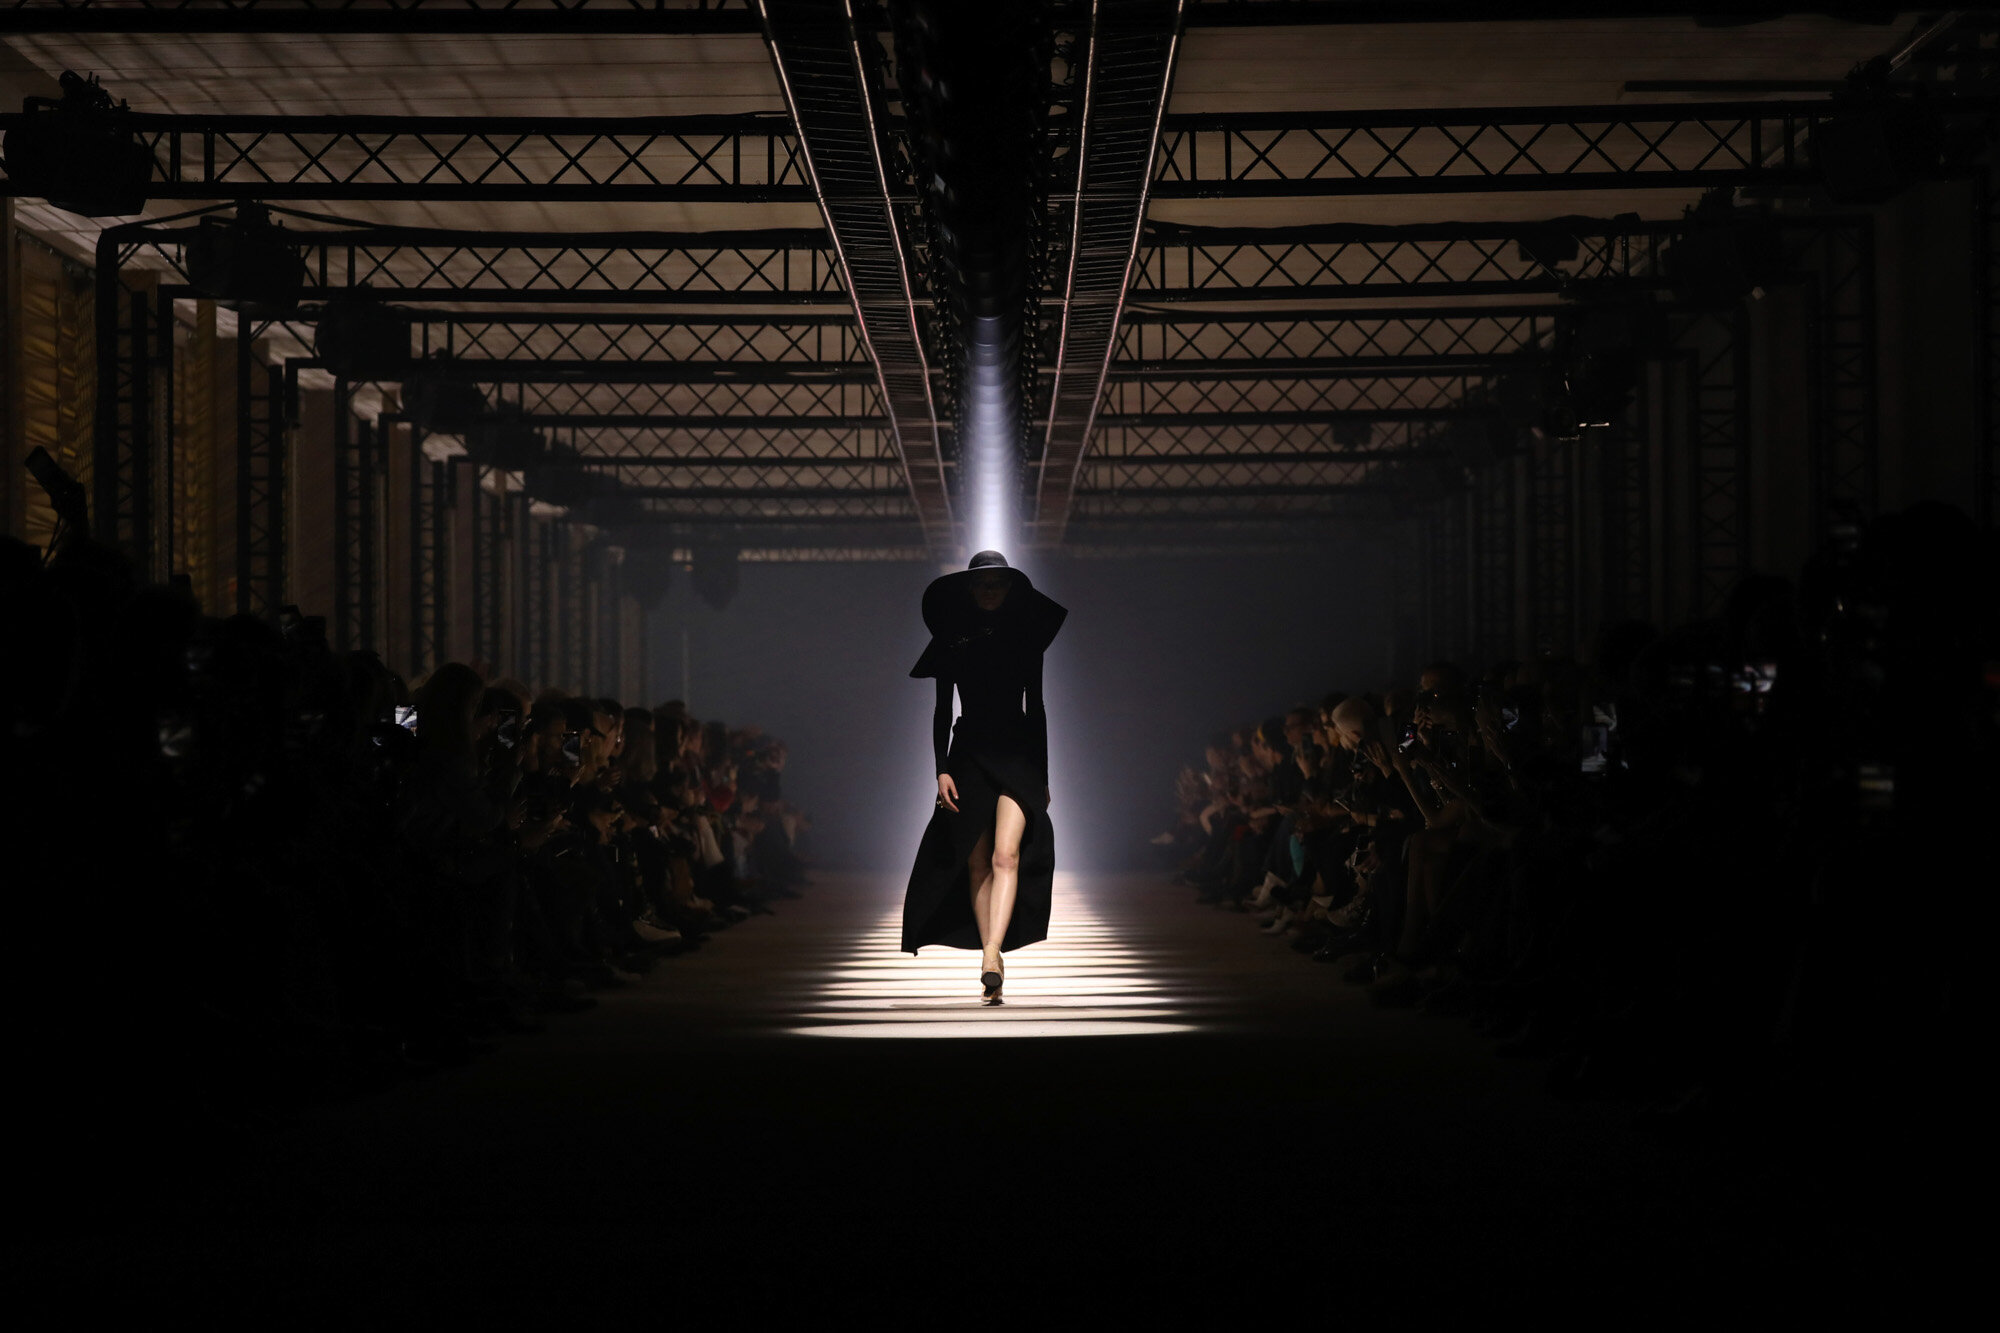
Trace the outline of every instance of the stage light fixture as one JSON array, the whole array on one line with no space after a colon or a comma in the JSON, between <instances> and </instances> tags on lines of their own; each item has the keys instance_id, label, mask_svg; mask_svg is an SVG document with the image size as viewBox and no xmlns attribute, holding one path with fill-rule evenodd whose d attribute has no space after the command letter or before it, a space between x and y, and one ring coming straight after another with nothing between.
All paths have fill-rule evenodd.
<instances>
[{"instance_id":1,"label":"stage light fixture","mask_svg":"<svg viewBox=\"0 0 2000 1333\"><path fill-rule=\"evenodd\" d=\"M1839 110L1813 126L1808 147L1833 203L1881 203L1917 181L1947 176L1961 157L1968 160L1983 145L1984 127L1971 124L1966 135L1955 134L1925 88L1919 85L1891 85L1889 61L1879 57L1857 68L1848 78L1846 88L1834 97Z\"/></svg>"},{"instance_id":2,"label":"stage light fixture","mask_svg":"<svg viewBox=\"0 0 2000 1333\"><path fill-rule=\"evenodd\" d=\"M509 471L523 471L533 468L547 457L547 437L520 418L517 411L509 408L475 425L468 443L470 451L476 463Z\"/></svg>"},{"instance_id":3,"label":"stage light fixture","mask_svg":"<svg viewBox=\"0 0 2000 1333\"><path fill-rule=\"evenodd\" d=\"M714 610L723 611L738 592L740 571L737 548L730 546L699 546L693 550L692 586L699 597Z\"/></svg>"},{"instance_id":4,"label":"stage light fixture","mask_svg":"<svg viewBox=\"0 0 2000 1333\"><path fill-rule=\"evenodd\" d=\"M122 101L115 105L96 79L65 70L59 77L61 98L27 97L23 104L24 120L5 134L3 164L14 187L23 196L44 198L55 207L87 217L140 215L146 206L154 163L151 149L137 137L130 123L130 107Z\"/></svg>"},{"instance_id":5,"label":"stage light fixture","mask_svg":"<svg viewBox=\"0 0 2000 1333\"><path fill-rule=\"evenodd\" d=\"M1661 352L1667 341L1666 310L1646 297L1593 300L1575 309L1559 327L1556 354L1544 377L1542 429L1557 439L1578 439L1584 429L1610 425L1624 410L1636 388L1647 358Z\"/></svg>"},{"instance_id":6,"label":"stage light fixture","mask_svg":"<svg viewBox=\"0 0 2000 1333\"><path fill-rule=\"evenodd\" d=\"M639 551L627 547L627 554L620 568L620 585L623 591L634 599L642 610L651 610L665 600L671 585L673 563L657 550ZM608 502L600 501L590 506L594 515L601 512Z\"/></svg>"},{"instance_id":7,"label":"stage light fixture","mask_svg":"<svg viewBox=\"0 0 2000 1333\"><path fill-rule=\"evenodd\" d=\"M407 312L381 301L365 285L329 301L321 310L315 325L314 353L329 371L349 381L401 381L409 370L411 321Z\"/></svg>"},{"instance_id":8,"label":"stage light fixture","mask_svg":"<svg viewBox=\"0 0 2000 1333\"><path fill-rule=\"evenodd\" d=\"M608 496L618 489L616 482L604 473L577 465L580 456L573 446L550 442L542 452L537 465L527 473L525 484L531 498L568 509L575 509L595 499Z\"/></svg>"},{"instance_id":9,"label":"stage light fixture","mask_svg":"<svg viewBox=\"0 0 2000 1333\"><path fill-rule=\"evenodd\" d=\"M308 275L301 254L282 224L274 223L267 209L257 204L244 204L231 219L203 217L185 245L185 264L191 285L230 309L245 306L290 308L297 305Z\"/></svg>"},{"instance_id":10,"label":"stage light fixture","mask_svg":"<svg viewBox=\"0 0 2000 1333\"><path fill-rule=\"evenodd\" d=\"M454 435L468 439L488 417L488 405L484 394L476 385L449 378L432 370L419 370L407 375L403 381L402 399L405 413L412 425L426 433Z\"/></svg>"},{"instance_id":11,"label":"stage light fixture","mask_svg":"<svg viewBox=\"0 0 2000 1333\"><path fill-rule=\"evenodd\" d=\"M1774 218L1734 207L1726 190L1713 193L1687 212L1687 230L1666 249L1661 262L1677 302L1703 309L1731 309L1746 298L1786 280L1782 235Z\"/></svg>"}]
</instances>

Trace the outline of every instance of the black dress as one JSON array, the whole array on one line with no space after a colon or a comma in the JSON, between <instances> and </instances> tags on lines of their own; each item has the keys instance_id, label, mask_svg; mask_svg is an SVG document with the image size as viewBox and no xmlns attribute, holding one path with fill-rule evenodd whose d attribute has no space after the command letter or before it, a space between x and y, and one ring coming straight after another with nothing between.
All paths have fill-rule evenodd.
<instances>
[{"instance_id":1,"label":"black dress","mask_svg":"<svg viewBox=\"0 0 2000 1333\"><path fill-rule=\"evenodd\" d=\"M998 796L1009 794L1026 814L1014 910L1001 949L1008 950L1047 939L1054 866L1053 831L1048 815L1047 720L1042 694L1042 654L1066 613L1036 592L1037 604L1025 613L1005 606L1000 613L975 614L937 634L911 675L937 678L933 739L937 771L952 775L958 791L958 812L938 805L925 831L905 895L902 948L913 953L928 943L975 950L982 946L972 908L969 860L978 841L994 829ZM951 720L954 685L963 711L954 727Z\"/></svg>"}]
</instances>

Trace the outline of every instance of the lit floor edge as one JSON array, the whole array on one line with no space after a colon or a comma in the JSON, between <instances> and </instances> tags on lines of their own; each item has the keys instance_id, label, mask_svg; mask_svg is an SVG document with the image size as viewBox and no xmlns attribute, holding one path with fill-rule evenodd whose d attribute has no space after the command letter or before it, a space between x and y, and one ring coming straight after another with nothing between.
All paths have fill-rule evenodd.
<instances>
[{"instance_id":1,"label":"lit floor edge","mask_svg":"<svg viewBox=\"0 0 2000 1333\"><path fill-rule=\"evenodd\" d=\"M1200 1024L1186 1021L1186 996L1161 995L1158 983L1165 968L1135 941L1089 917L1054 927L1042 945L1025 949L1008 980L1009 1003L986 1009L967 993L966 963L977 957L973 951L945 950L914 956L901 952L899 927L894 921L868 933L832 967L820 971L816 997L798 1013L801 1025L785 1029L787 1035L859 1038L1025 1038L1171 1035L1196 1031Z\"/></svg>"},{"instance_id":2,"label":"lit floor edge","mask_svg":"<svg viewBox=\"0 0 2000 1333\"><path fill-rule=\"evenodd\" d=\"M1010 1022L977 1019L948 1022L856 1022L788 1029L790 1035L879 1038L1027 1038L1141 1035L1162 1035L1195 1031L1195 1025L1182 1023L1102 1020L1019 1020Z\"/></svg>"}]
</instances>

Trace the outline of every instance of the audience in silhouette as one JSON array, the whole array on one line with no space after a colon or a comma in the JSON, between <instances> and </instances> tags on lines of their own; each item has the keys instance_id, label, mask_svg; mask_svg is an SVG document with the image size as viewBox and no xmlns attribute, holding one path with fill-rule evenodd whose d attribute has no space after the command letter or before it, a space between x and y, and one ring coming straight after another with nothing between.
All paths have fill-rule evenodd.
<instances>
[{"instance_id":1,"label":"audience in silhouette","mask_svg":"<svg viewBox=\"0 0 2000 1333\"><path fill-rule=\"evenodd\" d=\"M9 538L0 549L0 612L7 630L4 745L14 774L14 978L34 1003L67 1010L64 1022L32 1024L19 1050L43 1068L83 1071L59 1084L97 1113L239 1126L470 1057L502 1035L534 1030L546 1015L578 1010L796 891L805 880L796 845L807 820L783 797L784 745L756 730L693 717L679 701L651 708L524 683L457 661L439 666L412 690L373 653L332 650L317 617L205 616L183 583L155 586L71 518L45 553Z\"/></svg>"},{"instance_id":2,"label":"audience in silhouette","mask_svg":"<svg viewBox=\"0 0 2000 1333\"><path fill-rule=\"evenodd\" d=\"M1993 812L2000 731L2000 618L1993 537L1954 509L1929 503L1869 525L1845 516L1797 584L1767 576L1743 579L1717 618L1667 632L1629 621L1606 627L1588 664L1554 656L1484 665L1434 661L1402 688L1326 696L1210 737L1202 761L1180 773L1171 846L1200 900L1242 912L1384 1006L1471 1018L1506 1054L1549 1059L1551 1088L1567 1094L1631 1097L1672 1125L1794 1105L1787 1095L1853 1097L1840 1056L1858 1048L1901 1069L1950 1060L1947 1035L1964 1022L1992 866L1980 832ZM1955 928L1928 929L1941 910Z\"/></svg>"}]
</instances>

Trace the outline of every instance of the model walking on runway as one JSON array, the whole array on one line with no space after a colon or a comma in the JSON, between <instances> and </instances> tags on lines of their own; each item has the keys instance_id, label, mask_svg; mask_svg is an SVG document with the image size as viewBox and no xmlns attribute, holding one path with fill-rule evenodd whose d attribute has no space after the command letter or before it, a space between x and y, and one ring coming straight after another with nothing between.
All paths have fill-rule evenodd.
<instances>
[{"instance_id":1,"label":"model walking on runway","mask_svg":"<svg viewBox=\"0 0 2000 1333\"><path fill-rule=\"evenodd\" d=\"M1068 612L1041 593L996 550L974 554L967 568L935 579L924 592L921 613L932 638L910 675L936 678L933 736L938 788L936 808L922 840L906 893L901 941L905 952L930 944L981 950L982 1000L989 1005L1001 1003L1005 952L1047 938L1054 862L1052 828L1048 817L1047 720L1042 691L1042 657ZM951 719L954 686L962 709L955 728Z\"/></svg>"}]
</instances>

